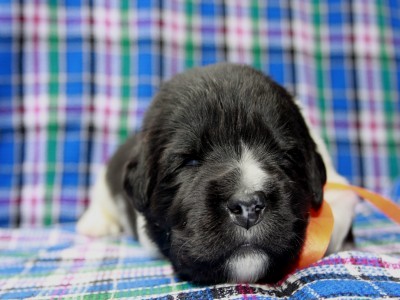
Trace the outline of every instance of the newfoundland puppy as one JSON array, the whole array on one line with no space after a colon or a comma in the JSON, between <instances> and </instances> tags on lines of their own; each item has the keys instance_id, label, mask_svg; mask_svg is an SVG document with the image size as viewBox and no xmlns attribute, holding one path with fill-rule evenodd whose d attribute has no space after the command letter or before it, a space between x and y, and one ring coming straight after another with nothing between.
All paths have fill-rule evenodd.
<instances>
[{"instance_id":1,"label":"newfoundland puppy","mask_svg":"<svg viewBox=\"0 0 400 300\"><path fill-rule=\"evenodd\" d=\"M89 208L78 223L78 231L91 236L117 235L120 231L129 232L154 253L160 253L171 261L177 274L183 279L204 283L239 282L275 282L289 272L298 258L304 242L310 209L318 209L324 197L331 204L335 219L335 226L328 253L340 250L351 225L356 198L351 192L323 192L325 181L346 182L334 169L323 144L309 129L298 106L287 91L260 72L247 66L224 63L190 70L173 78L164 84L154 99L146 115L141 131L129 138L115 153L104 170L100 173L93 189Z\"/></svg>"}]
</instances>

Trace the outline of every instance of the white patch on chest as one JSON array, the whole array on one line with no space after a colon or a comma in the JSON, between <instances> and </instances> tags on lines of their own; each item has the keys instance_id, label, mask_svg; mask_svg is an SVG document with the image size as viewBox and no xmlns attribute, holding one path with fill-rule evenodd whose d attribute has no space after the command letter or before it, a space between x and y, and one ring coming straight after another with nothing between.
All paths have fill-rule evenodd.
<instances>
[{"instance_id":1,"label":"white patch on chest","mask_svg":"<svg viewBox=\"0 0 400 300\"><path fill-rule=\"evenodd\" d=\"M241 173L241 179L240 192L251 193L257 191L262 190L266 180L268 179L268 175L263 169L260 162L256 160L253 153L247 147L243 145L242 147L243 151L242 152L242 156L238 163L239 168Z\"/></svg>"},{"instance_id":2,"label":"white patch on chest","mask_svg":"<svg viewBox=\"0 0 400 300\"><path fill-rule=\"evenodd\" d=\"M253 283L257 282L261 278L268 267L269 262L268 255L256 252L250 252L248 253L234 256L227 261L226 265L226 269L228 277L230 282L239 283Z\"/></svg>"}]
</instances>

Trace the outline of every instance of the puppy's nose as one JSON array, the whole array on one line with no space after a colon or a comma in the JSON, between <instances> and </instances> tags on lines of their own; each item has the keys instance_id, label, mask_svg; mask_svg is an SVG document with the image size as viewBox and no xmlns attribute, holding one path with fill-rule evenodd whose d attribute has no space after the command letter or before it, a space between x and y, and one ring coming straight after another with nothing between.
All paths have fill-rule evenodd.
<instances>
[{"instance_id":1,"label":"puppy's nose","mask_svg":"<svg viewBox=\"0 0 400 300\"><path fill-rule=\"evenodd\" d=\"M266 203L266 198L264 192L259 191L249 194L245 194L235 195L230 198L227 204L228 209L231 217L234 223L244 228L248 229L257 224L261 219L265 209Z\"/></svg>"}]
</instances>

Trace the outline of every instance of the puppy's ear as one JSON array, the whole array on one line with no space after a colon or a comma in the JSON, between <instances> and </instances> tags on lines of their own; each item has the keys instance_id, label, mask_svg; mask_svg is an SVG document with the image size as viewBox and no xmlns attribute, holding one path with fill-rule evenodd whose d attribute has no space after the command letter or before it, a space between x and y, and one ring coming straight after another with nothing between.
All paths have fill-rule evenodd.
<instances>
[{"instance_id":1,"label":"puppy's ear","mask_svg":"<svg viewBox=\"0 0 400 300\"><path fill-rule=\"evenodd\" d=\"M310 175L311 187L313 195L312 204L313 209L319 209L322 203L323 199L323 188L326 182L326 171L324 163L320 154L315 151L313 157L311 161L311 165L309 169L311 173Z\"/></svg>"},{"instance_id":2,"label":"puppy's ear","mask_svg":"<svg viewBox=\"0 0 400 300\"><path fill-rule=\"evenodd\" d=\"M131 156L128 162L125 166L123 181L123 188L127 196L131 201L135 209L140 212L144 211L148 203L148 197L147 192L149 179L146 170L145 155L143 150L143 146L140 142L135 145Z\"/></svg>"}]
</instances>

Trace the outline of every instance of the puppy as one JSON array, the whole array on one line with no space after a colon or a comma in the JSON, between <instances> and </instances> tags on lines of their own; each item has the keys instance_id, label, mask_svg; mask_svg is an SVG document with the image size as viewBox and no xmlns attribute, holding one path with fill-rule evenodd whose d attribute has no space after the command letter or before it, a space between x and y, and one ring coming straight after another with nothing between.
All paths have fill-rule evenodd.
<instances>
[{"instance_id":1,"label":"puppy","mask_svg":"<svg viewBox=\"0 0 400 300\"><path fill-rule=\"evenodd\" d=\"M130 233L155 254L160 253L171 261L177 273L183 279L203 283L240 282L274 282L282 278L297 261L304 242L310 209L319 209L324 196L331 204L335 219L335 228L328 252L339 251L349 230L357 197L348 192L330 192L323 196L323 187L326 181L346 183L345 179L336 173L322 142L310 132L299 108L287 91L260 72L246 66L225 63L190 70L173 78L162 86L148 110L141 131L131 137L119 148L101 173L93 189L89 208L78 223L78 232L93 236L117 234L122 230Z\"/></svg>"}]
</instances>

